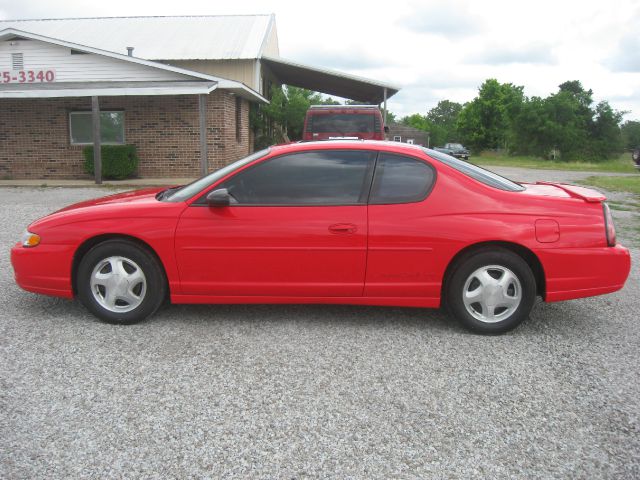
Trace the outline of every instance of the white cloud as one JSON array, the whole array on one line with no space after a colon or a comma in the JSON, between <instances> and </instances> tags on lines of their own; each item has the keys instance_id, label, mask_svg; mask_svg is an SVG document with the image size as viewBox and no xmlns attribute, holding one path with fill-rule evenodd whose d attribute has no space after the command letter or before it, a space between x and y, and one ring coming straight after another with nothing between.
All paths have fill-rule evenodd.
<instances>
[{"instance_id":1,"label":"white cloud","mask_svg":"<svg viewBox=\"0 0 640 480\"><path fill-rule=\"evenodd\" d=\"M525 45L518 47L498 45L494 46L484 47L482 51L468 55L466 60L472 64L504 65L513 64L552 64L556 61L551 46L538 43L529 45Z\"/></svg>"},{"instance_id":2,"label":"white cloud","mask_svg":"<svg viewBox=\"0 0 640 480\"><path fill-rule=\"evenodd\" d=\"M629 72L640 73L640 33L634 32L634 33L625 35L620 41L617 51L614 54L608 64L614 71L623 72Z\"/></svg>"},{"instance_id":3,"label":"white cloud","mask_svg":"<svg viewBox=\"0 0 640 480\"><path fill-rule=\"evenodd\" d=\"M444 35L449 37L454 36L465 36L474 34L482 30L483 22L481 18L470 15L467 10L454 3L434 4L432 1L431 4L426 6L419 5L411 5L411 11L402 17L398 23L401 27L405 27L418 33L431 35L436 34Z\"/></svg>"}]
</instances>

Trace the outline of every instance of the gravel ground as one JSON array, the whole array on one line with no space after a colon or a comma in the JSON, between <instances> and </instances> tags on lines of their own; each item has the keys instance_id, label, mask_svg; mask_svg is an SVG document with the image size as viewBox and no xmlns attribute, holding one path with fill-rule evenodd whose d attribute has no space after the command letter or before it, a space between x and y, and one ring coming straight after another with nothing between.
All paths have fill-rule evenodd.
<instances>
[{"instance_id":1,"label":"gravel ground","mask_svg":"<svg viewBox=\"0 0 640 480\"><path fill-rule=\"evenodd\" d=\"M67 203L101 195L105 190L4 188L0 190L0 244L4 246L0 259L0 385L0 477L5 478L444 478L640 478L640 323L640 275L635 264L625 289L613 295L553 304L537 303L528 321L512 333L496 337L469 335L437 310L322 306L168 306L149 322L125 328L99 323L77 303L23 293L13 282L8 250L28 222ZM557 179L558 172L544 171L538 178Z\"/></svg>"}]
</instances>

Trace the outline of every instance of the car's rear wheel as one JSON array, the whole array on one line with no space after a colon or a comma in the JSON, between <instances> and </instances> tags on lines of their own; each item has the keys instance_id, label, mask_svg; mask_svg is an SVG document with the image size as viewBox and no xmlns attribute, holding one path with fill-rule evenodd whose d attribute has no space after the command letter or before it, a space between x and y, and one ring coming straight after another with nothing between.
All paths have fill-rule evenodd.
<instances>
[{"instance_id":1,"label":"car's rear wheel","mask_svg":"<svg viewBox=\"0 0 640 480\"><path fill-rule=\"evenodd\" d=\"M126 240L109 240L95 246L85 254L79 265L77 275L77 285L78 297L88 310L102 320L110 323L131 324L143 320L155 312L161 305L166 295L166 282L163 270L154 256L144 248Z\"/></svg>"},{"instance_id":2,"label":"car's rear wheel","mask_svg":"<svg viewBox=\"0 0 640 480\"><path fill-rule=\"evenodd\" d=\"M465 256L453 271L447 283L445 300L449 310L458 321L467 328L478 333L493 334L503 333L514 328L527 318L534 304L536 293L536 280L529 265L518 255L504 248L493 248L480 250Z\"/></svg>"}]
</instances>

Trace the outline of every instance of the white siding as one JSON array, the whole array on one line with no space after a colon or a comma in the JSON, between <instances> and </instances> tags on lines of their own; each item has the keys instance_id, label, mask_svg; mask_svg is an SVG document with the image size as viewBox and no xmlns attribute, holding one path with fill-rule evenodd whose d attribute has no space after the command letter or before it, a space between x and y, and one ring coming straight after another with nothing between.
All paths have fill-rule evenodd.
<instances>
[{"instance_id":1,"label":"white siding","mask_svg":"<svg viewBox=\"0 0 640 480\"><path fill-rule=\"evenodd\" d=\"M72 54L69 48L59 46L33 40L0 41L0 71L12 71L12 53L24 53L24 70L54 69L56 76L56 82L129 81L155 81L190 80L192 77L143 65L94 54Z\"/></svg>"},{"instance_id":2,"label":"white siding","mask_svg":"<svg viewBox=\"0 0 640 480\"><path fill-rule=\"evenodd\" d=\"M256 60L203 60L171 61L161 60L161 62L185 69L227 79L238 81L243 83L254 90L259 91L259 85L256 85L255 76Z\"/></svg>"}]
</instances>

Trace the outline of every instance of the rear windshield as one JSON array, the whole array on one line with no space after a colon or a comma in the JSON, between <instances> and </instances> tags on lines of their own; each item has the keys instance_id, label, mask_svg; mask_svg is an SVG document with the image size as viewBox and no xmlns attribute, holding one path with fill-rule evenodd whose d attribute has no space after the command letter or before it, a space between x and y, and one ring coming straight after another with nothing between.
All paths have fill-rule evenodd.
<instances>
[{"instance_id":1,"label":"rear windshield","mask_svg":"<svg viewBox=\"0 0 640 480\"><path fill-rule=\"evenodd\" d=\"M424 152L431 157L436 159L470 177L486 185L506 191L521 191L526 190L522 186L510 180L495 173L472 164L461 160L449 155L431 149L423 148Z\"/></svg>"},{"instance_id":2,"label":"rear windshield","mask_svg":"<svg viewBox=\"0 0 640 480\"><path fill-rule=\"evenodd\" d=\"M307 132L324 133L350 133L354 132L375 133L375 115L371 114L313 114L308 117L307 128Z\"/></svg>"}]
</instances>

